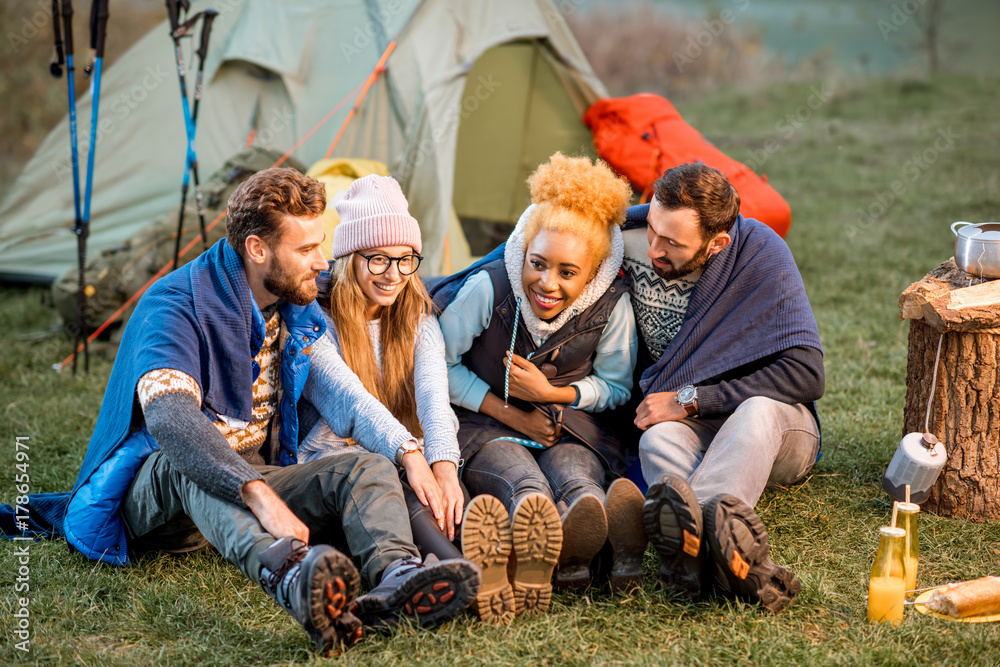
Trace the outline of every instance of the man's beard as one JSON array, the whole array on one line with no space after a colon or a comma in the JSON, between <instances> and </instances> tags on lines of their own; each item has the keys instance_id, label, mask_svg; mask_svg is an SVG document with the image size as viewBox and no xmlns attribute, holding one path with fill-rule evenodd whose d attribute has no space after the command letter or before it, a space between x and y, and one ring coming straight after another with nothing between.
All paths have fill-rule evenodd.
<instances>
[{"instance_id":1,"label":"man's beard","mask_svg":"<svg viewBox=\"0 0 1000 667\"><path fill-rule=\"evenodd\" d=\"M315 273L310 280L303 282L303 278L309 274L303 274L296 277L286 270L284 266L272 259L269 268L263 279L263 284L266 290L278 298L295 305L304 306L308 305L316 299L318 291L315 279L319 274Z\"/></svg>"},{"instance_id":2,"label":"man's beard","mask_svg":"<svg viewBox=\"0 0 1000 667\"><path fill-rule=\"evenodd\" d=\"M706 242L699 250L692 259L679 267L676 267L671 263L672 268L668 269L661 268L654 263L652 265L654 272L660 277L665 280L675 280L694 272L702 269L711 257L708 246ZM670 261L662 259L661 261Z\"/></svg>"}]
</instances>

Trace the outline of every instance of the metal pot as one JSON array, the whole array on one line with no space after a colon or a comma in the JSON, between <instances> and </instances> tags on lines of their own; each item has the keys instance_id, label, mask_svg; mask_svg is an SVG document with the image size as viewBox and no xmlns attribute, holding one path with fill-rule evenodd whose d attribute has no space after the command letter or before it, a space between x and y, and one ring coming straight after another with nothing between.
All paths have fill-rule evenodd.
<instances>
[{"instance_id":1,"label":"metal pot","mask_svg":"<svg viewBox=\"0 0 1000 667\"><path fill-rule=\"evenodd\" d=\"M976 224L962 221L951 224L951 229L956 236L955 253L955 261L958 267L975 277L988 278L1000 278L1000 223L994 222ZM955 228L963 225L961 229Z\"/></svg>"}]
</instances>

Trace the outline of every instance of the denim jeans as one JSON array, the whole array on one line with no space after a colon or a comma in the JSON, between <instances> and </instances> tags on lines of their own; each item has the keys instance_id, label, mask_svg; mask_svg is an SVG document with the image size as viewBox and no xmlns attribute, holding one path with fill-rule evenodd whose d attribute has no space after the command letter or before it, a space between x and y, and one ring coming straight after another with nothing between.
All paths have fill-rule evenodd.
<instances>
[{"instance_id":1,"label":"denim jeans","mask_svg":"<svg viewBox=\"0 0 1000 667\"><path fill-rule=\"evenodd\" d=\"M354 556L360 563L361 574L369 585L377 584L385 567L396 559L416 556L405 501L395 468L384 456L360 451L285 467L255 466L268 484L310 530L310 542L331 544ZM133 545L140 550L189 551L209 543L254 582L259 583L260 565L256 555L275 541L250 510L206 493L177 470L161 452L157 450L146 460L130 486L122 506L122 514Z\"/></svg>"},{"instance_id":2,"label":"denim jeans","mask_svg":"<svg viewBox=\"0 0 1000 667\"><path fill-rule=\"evenodd\" d=\"M560 443L544 450L534 449L506 440L495 440L484 445L463 467L462 480L472 495L488 494L500 499L511 514L520 499L531 493L542 493L555 503L563 502L568 505L581 495L588 493L596 495L603 505L606 496L604 489L605 472L599 457L586 446L572 442Z\"/></svg>"},{"instance_id":3,"label":"denim jeans","mask_svg":"<svg viewBox=\"0 0 1000 667\"><path fill-rule=\"evenodd\" d=\"M807 408L801 404L791 405L763 397L753 397L743 402L728 418L707 419L697 418L655 424L640 437L639 452L643 476L648 485L655 483L666 473L674 473L686 479L701 504L719 494L732 494L753 508L766 487L790 485L802 480L815 463L820 443L818 424Z\"/></svg>"}]
</instances>

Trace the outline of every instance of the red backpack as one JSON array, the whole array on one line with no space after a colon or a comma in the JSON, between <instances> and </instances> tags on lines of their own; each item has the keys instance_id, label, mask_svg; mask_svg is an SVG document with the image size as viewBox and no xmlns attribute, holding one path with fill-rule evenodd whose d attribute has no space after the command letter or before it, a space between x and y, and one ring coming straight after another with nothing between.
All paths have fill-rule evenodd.
<instances>
[{"instance_id":1,"label":"red backpack","mask_svg":"<svg viewBox=\"0 0 1000 667\"><path fill-rule=\"evenodd\" d=\"M766 224L784 238L792 222L790 207L777 191L745 165L721 152L685 121L668 100L654 94L639 94L627 97L601 99L588 109L583 119L592 132L598 154L643 193L642 202L647 201L651 195L653 182L669 168L692 161L700 161L721 171L735 187L741 198L741 212L745 217L754 218Z\"/></svg>"}]
</instances>

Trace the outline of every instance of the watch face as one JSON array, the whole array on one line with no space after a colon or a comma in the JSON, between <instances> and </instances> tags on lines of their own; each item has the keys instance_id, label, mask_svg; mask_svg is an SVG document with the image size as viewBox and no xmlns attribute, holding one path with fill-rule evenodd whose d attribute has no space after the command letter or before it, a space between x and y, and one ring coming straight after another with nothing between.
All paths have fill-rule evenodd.
<instances>
[{"instance_id":1,"label":"watch face","mask_svg":"<svg viewBox=\"0 0 1000 667\"><path fill-rule=\"evenodd\" d=\"M690 404L695 400L696 394L696 389L692 386L688 386L683 388L678 392L677 397L678 402L682 404Z\"/></svg>"}]
</instances>

